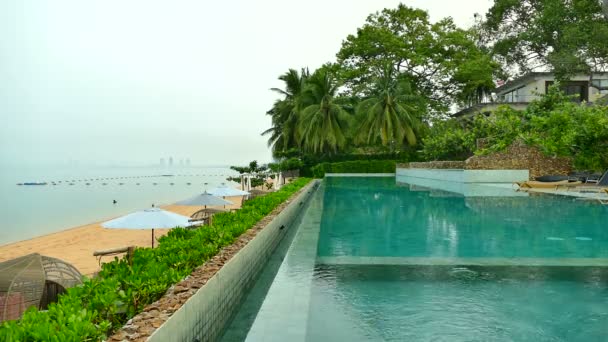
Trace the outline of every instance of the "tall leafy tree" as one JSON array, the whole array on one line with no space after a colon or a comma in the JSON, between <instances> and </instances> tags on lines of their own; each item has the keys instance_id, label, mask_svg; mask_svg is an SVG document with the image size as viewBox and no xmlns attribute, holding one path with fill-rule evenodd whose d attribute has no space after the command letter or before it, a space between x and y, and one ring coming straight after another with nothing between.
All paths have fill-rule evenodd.
<instances>
[{"instance_id":1,"label":"tall leafy tree","mask_svg":"<svg viewBox=\"0 0 608 342\"><path fill-rule=\"evenodd\" d=\"M401 4L395 9L385 9L369 16L363 26L357 30L357 34L348 36L337 55L338 61L344 70L344 76L351 91L358 95L368 95L373 78L380 77L385 65L390 64L397 73L409 76L413 87L427 99L429 108L436 112L447 112L453 102L463 103L475 98L471 95L494 87L493 76L498 70L498 66L477 43L477 38L473 30L463 30L456 27L450 17L431 24L427 11L411 8Z\"/></svg>"},{"instance_id":2,"label":"tall leafy tree","mask_svg":"<svg viewBox=\"0 0 608 342\"><path fill-rule=\"evenodd\" d=\"M294 69L290 69L278 78L285 83L285 89L275 88L270 89L283 97L276 101L273 106L267 113L272 119L272 127L262 133L262 135L269 135L268 143L272 148L275 154L296 147L298 144L297 127L299 118L300 104L300 100L307 80L310 76L309 71L304 68L299 72Z\"/></svg>"},{"instance_id":3,"label":"tall leafy tree","mask_svg":"<svg viewBox=\"0 0 608 342\"><path fill-rule=\"evenodd\" d=\"M410 145L415 145L417 141L416 132L420 124L417 115L417 107L420 103L419 99L413 92L409 82L403 77L399 77L391 66L387 66L382 75L375 80L370 96L359 104L357 108L357 115L359 123L357 139L361 142L368 144L380 143L385 146L402 145L406 142Z\"/></svg>"},{"instance_id":4,"label":"tall leafy tree","mask_svg":"<svg viewBox=\"0 0 608 342\"><path fill-rule=\"evenodd\" d=\"M298 134L300 141L300 145L304 152L315 154L326 153L332 154L344 149L346 142L346 138L345 134L350 117L340 100L336 98L339 85L336 79L328 68L324 67L315 71L309 78L302 94L301 103L301 118L298 124Z\"/></svg>"},{"instance_id":5,"label":"tall leafy tree","mask_svg":"<svg viewBox=\"0 0 608 342\"><path fill-rule=\"evenodd\" d=\"M608 18L603 15L601 2L597 0L496 0L488 12L483 26L489 45L505 66L511 66L511 72L516 75L539 70L550 70L555 72L559 78L565 79L577 73L588 73L608 70Z\"/></svg>"}]
</instances>

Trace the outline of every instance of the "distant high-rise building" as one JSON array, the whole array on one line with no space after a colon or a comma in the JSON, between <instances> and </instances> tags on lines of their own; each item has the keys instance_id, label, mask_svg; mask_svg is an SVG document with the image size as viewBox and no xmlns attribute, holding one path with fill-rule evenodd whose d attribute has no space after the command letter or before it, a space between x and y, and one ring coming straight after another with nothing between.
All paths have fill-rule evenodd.
<instances>
[{"instance_id":1,"label":"distant high-rise building","mask_svg":"<svg viewBox=\"0 0 608 342\"><path fill-rule=\"evenodd\" d=\"M164 168L165 164L165 159L164 158L160 158L160 166L163 166Z\"/></svg>"},{"instance_id":2,"label":"distant high-rise building","mask_svg":"<svg viewBox=\"0 0 608 342\"><path fill-rule=\"evenodd\" d=\"M186 158L186 166L190 166L191 163L190 158Z\"/></svg>"},{"instance_id":3,"label":"distant high-rise building","mask_svg":"<svg viewBox=\"0 0 608 342\"><path fill-rule=\"evenodd\" d=\"M179 165L182 166L184 165L184 160L182 159L179 160Z\"/></svg>"},{"instance_id":4,"label":"distant high-rise building","mask_svg":"<svg viewBox=\"0 0 608 342\"><path fill-rule=\"evenodd\" d=\"M168 164L169 166L173 166L173 159L174 158L170 157L168 159Z\"/></svg>"}]
</instances>

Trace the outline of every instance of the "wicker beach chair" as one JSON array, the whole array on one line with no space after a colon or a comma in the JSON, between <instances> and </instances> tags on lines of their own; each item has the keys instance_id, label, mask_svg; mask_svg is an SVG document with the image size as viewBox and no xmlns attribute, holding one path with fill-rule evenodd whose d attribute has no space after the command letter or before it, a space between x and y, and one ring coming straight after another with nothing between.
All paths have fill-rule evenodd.
<instances>
[{"instance_id":1,"label":"wicker beach chair","mask_svg":"<svg viewBox=\"0 0 608 342\"><path fill-rule=\"evenodd\" d=\"M0 263L0 321L19 319L26 309L33 306L42 310L46 309L49 304L56 301L59 295L69 288L82 283L82 275L74 266L59 259L49 257L34 253Z\"/></svg>"}]
</instances>

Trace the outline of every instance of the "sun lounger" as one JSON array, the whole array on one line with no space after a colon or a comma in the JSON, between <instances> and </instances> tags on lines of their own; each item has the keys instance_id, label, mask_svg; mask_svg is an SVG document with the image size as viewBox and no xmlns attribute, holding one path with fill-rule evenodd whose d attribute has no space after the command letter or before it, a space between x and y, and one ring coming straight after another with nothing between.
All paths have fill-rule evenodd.
<instances>
[{"instance_id":1,"label":"sun lounger","mask_svg":"<svg viewBox=\"0 0 608 342\"><path fill-rule=\"evenodd\" d=\"M561 180L563 181L549 182L532 181L516 182L516 184L522 189L538 188L545 189L556 189L560 186L568 186L572 185L573 186L583 184L579 181L574 182L570 182L567 180Z\"/></svg>"},{"instance_id":2,"label":"sun lounger","mask_svg":"<svg viewBox=\"0 0 608 342\"><path fill-rule=\"evenodd\" d=\"M565 187L569 190L574 190L584 192L602 192L604 188L608 188L608 170L603 173L601 177L597 178L589 177L585 183L576 185L567 184L565 185L560 185L559 187Z\"/></svg>"}]
</instances>

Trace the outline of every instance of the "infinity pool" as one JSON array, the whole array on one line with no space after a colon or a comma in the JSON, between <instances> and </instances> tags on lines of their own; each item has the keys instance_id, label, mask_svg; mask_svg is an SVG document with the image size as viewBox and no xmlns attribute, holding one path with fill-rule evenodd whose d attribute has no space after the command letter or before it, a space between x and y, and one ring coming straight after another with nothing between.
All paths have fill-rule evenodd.
<instances>
[{"instance_id":1,"label":"infinity pool","mask_svg":"<svg viewBox=\"0 0 608 342\"><path fill-rule=\"evenodd\" d=\"M226 332L223 341L608 341L608 207L556 196L506 197L465 197L452 193L397 183L394 177L374 178L332 178L326 178L307 208L297 230L286 238Z\"/></svg>"}]
</instances>

